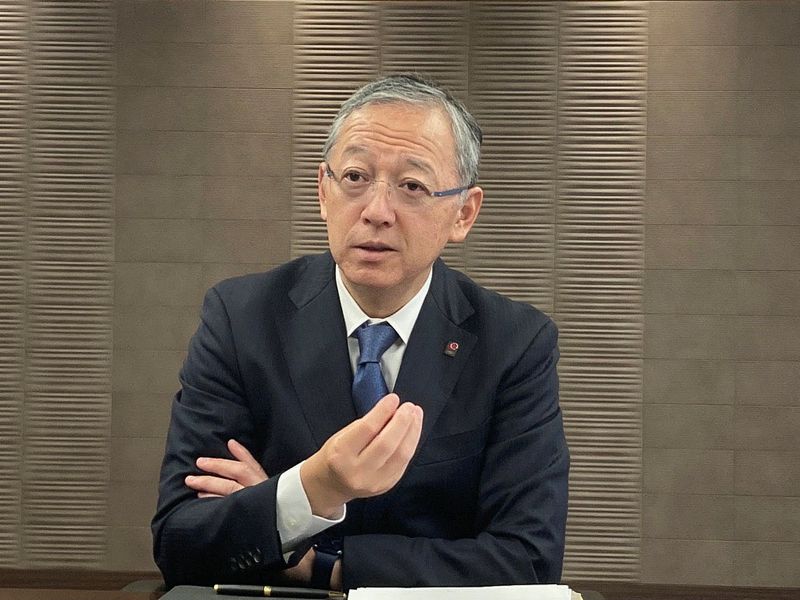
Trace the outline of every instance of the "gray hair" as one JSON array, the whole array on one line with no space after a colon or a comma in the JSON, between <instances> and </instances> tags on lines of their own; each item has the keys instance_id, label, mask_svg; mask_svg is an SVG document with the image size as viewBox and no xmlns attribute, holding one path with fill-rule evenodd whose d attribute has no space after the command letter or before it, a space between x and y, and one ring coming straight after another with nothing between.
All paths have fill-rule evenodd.
<instances>
[{"instance_id":1,"label":"gray hair","mask_svg":"<svg viewBox=\"0 0 800 600\"><path fill-rule=\"evenodd\" d=\"M408 103L418 105L437 105L444 109L449 117L456 147L457 163L457 174L461 180L460 184L472 186L477 182L482 132L476 120L468 111L463 104L448 91L434 82L416 74L402 73L376 79L360 88L343 104L331 125L323 149L323 156L326 161L329 153L336 142L344 121L355 111L369 104Z\"/></svg>"}]
</instances>

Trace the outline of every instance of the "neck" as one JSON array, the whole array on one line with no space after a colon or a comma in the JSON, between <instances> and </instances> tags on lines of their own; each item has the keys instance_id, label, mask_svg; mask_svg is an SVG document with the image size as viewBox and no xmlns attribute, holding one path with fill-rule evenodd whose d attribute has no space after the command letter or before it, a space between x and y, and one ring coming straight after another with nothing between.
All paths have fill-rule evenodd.
<instances>
[{"instance_id":1,"label":"neck","mask_svg":"<svg viewBox=\"0 0 800 600\"><path fill-rule=\"evenodd\" d=\"M354 300L365 314L371 318L384 318L389 316L401 309L404 305L410 301L418 290L416 290L406 297L393 295L390 290L385 290L365 289L352 285L345 281L344 283Z\"/></svg>"}]
</instances>

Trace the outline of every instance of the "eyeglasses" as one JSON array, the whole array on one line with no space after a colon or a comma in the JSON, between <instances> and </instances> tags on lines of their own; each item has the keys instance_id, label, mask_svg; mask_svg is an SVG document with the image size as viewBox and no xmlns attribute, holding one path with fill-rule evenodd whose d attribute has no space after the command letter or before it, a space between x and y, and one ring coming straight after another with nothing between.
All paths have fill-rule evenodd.
<instances>
[{"instance_id":1,"label":"eyeglasses","mask_svg":"<svg viewBox=\"0 0 800 600\"><path fill-rule=\"evenodd\" d=\"M441 191L430 191L426 185L414 179L407 178L400 182L395 182L371 178L368 174L360 170L350 168L343 172L341 177L337 177L330 166L326 164L326 175L333 180L346 198L356 201L364 199L368 193L373 193L376 183L381 182L386 183L390 194L396 194L396 198L405 205L415 207L431 202L435 199L460 194L473 186L464 186Z\"/></svg>"}]
</instances>

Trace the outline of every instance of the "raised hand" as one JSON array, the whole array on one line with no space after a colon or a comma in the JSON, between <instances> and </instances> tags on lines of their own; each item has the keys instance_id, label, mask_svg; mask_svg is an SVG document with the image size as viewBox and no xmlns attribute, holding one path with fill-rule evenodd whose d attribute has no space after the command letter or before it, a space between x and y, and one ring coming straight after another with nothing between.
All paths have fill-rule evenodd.
<instances>
[{"instance_id":1,"label":"raised hand","mask_svg":"<svg viewBox=\"0 0 800 600\"><path fill-rule=\"evenodd\" d=\"M353 422L329 438L319 451L305 461L300 469L301 480L314 514L325 517L331 517L339 512L342 505L353 499L380 495L393 487L401 478L417 448L422 428L423 412L421 408L408 402L401 404L397 395L392 393L381 399L369 413Z\"/></svg>"}]
</instances>

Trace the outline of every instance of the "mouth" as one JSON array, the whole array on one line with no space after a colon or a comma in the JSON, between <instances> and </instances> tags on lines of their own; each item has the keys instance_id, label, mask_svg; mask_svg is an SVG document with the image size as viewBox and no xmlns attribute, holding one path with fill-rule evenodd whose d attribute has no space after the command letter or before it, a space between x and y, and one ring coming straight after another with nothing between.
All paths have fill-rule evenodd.
<instances>
[{"instance_id":1,"label":"mouth","mask_svg":"<svg viewBox=\"0 0 800 600\"><path fill-rule=\"evenodd\" d=\"M369 241L356 244L353 246L358 256L360 256L362 260L370 261L379 261L395 252L394 248L384 243L376 241Z\"/></svg>"},{"instance_id":2,"label":"mouth","mask_svg":"<svg viewBox=\"0 0 800 600\"><path fill-rule=\"evenodd\" d=\"M365 243L356 244L354 248L368 252L373 253L381 253L390 252L394 250L391 246L381 242L363 242Z\"/></svg>"}]
</instances>

